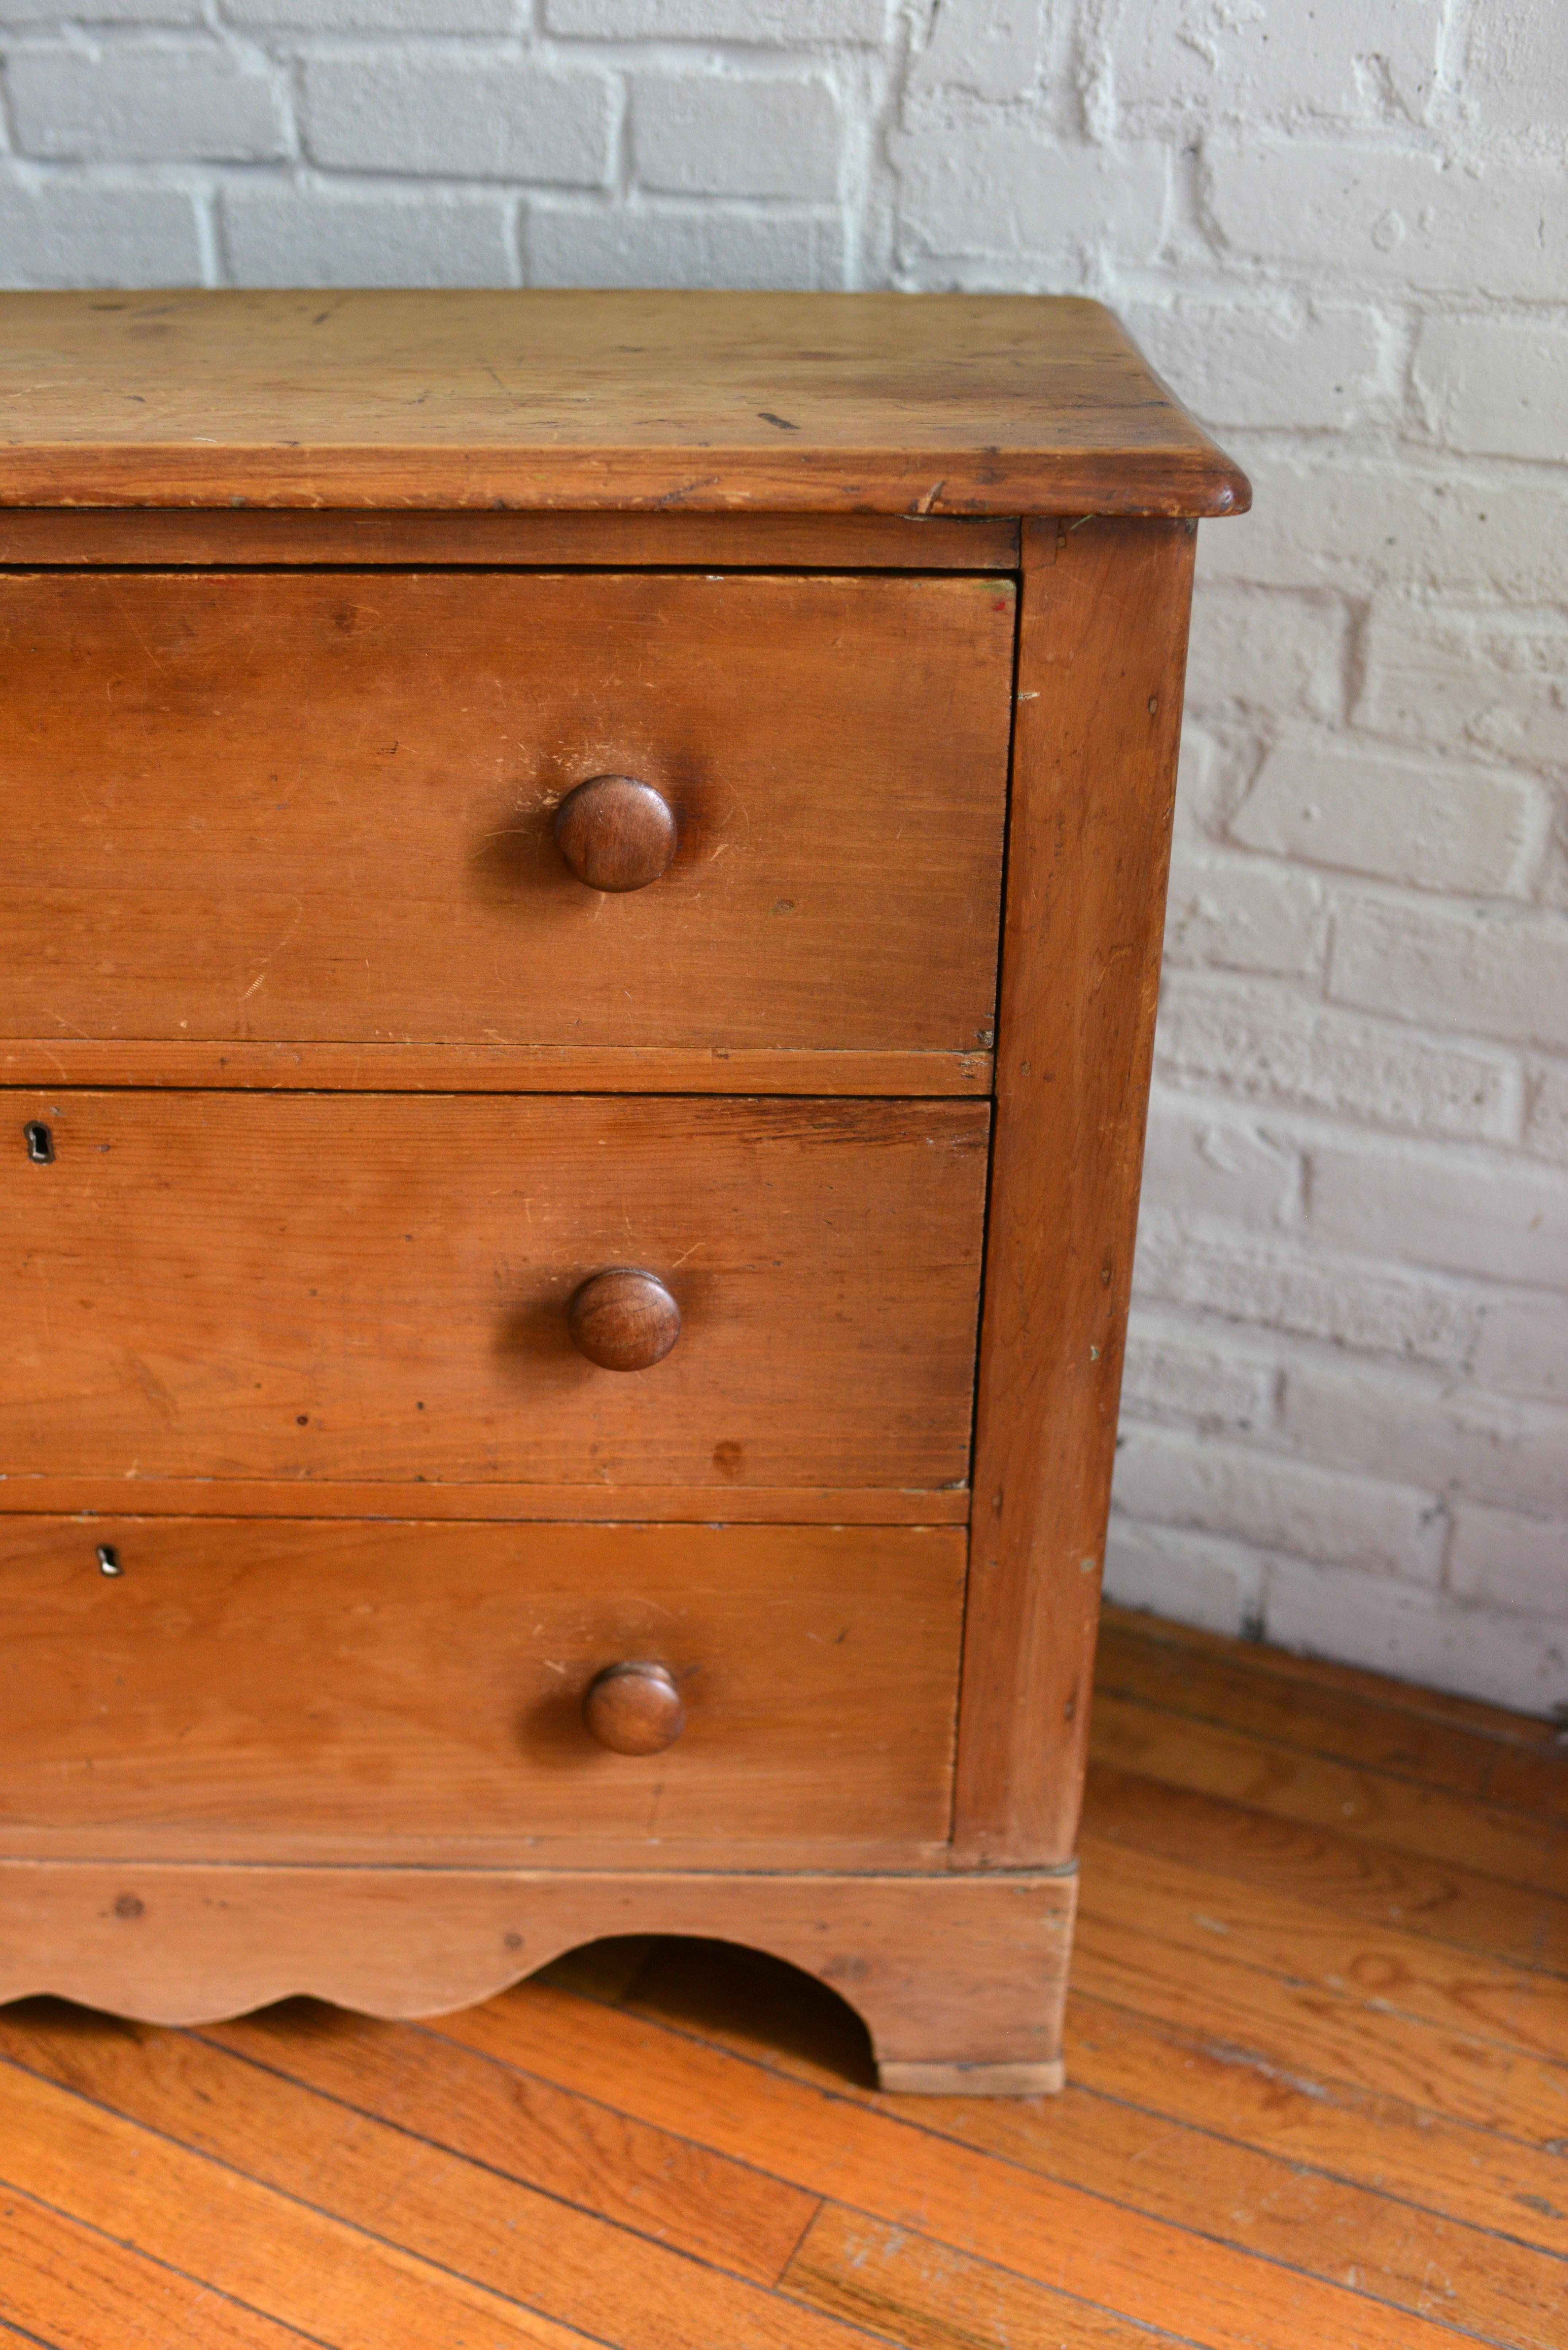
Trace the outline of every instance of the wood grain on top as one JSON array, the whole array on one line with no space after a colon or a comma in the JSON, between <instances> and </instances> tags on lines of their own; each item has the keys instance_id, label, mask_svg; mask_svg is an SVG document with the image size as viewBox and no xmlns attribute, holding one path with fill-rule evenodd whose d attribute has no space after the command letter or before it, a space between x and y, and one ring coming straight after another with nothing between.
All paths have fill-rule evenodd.
<instances>
[{"instance_id":1,"label":"wood grain on top","mask_svg":"<svg viewBox=\"0 0 1568 2350\"><path fill-rule=\"evenodd\" d=\"M621 508L842 513L1220 515L1246 510L1246 478L1185 413L1107 310L1081 297L655 292L154 292L0 295L0 505Z\"/></svg>"}]
</instances>

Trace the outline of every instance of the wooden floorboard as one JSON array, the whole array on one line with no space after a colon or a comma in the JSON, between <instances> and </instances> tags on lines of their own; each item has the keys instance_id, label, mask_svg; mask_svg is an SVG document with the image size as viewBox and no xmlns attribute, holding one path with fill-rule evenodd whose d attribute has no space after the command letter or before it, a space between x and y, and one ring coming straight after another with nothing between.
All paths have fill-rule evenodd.
<instances>
[{"instance_id":1,"label":"wooden floorboard","mask_svg":"<svg viewBox=\"0 0 1568 2350\"><path fill-rule=\"evenodd\" d=\"M1219 1722L1192 1720L1135 1700L1097 1695L1094 1715L1096 1750L1143 1775L1261 1808L1304 1825L1329 1828L1443 1864L1483 1867L1485 1874L1515 1886L1549 1893L1561 1893L1568 1854L1568 1832L1552 1821L1512 1809L1483 1804L1376 1768L1302 1749Z\"/></svg>"},{"instance_id":2,"label":"wooden floorboard","mask_svg":"<svg viewBox=\"0 0 1568 2350\"><path fill-rule=\"evenodd\" d=\"M1298 1690L1323 1690L1362 1700L1387 1723L1412 1720L1451 1724L1553 1760L1562 1754L1560 1726L1546 1717L1516 1713L1473 1699L1397 1680L1373 1671L1324 1659L1300 1657L1283 1650L1161 1620L1140 1612L1107 1605L1102 1609L1102 1637L1106 1687L1115 1685L1116 1643L1124 1634L1146 1652L1151 1671L1158 1653L1188 1659L1197 1665L1206 1659L1236 1661L1254 1681L1284 1683Z\"/></svg>"},{"instance_id":3,"label":"wooden floorboard","mask_svg":"<svg viewBox=\"0 0 1568 2350\"><path fill-rule=\"evenodd\" d=\"M1428 1718L1401 1708L1379 1707L1356 1691L1293 1681L1277 1673L1261 1674L1252 1654L1193 1654L1170 1642L1152 1643L1118 1620L1105 1627L1096 1680L1101 1700L1130 1700L1254 1737L1267 1744L1376 1772L1428 1792L1439 1791L1502 1811L1514 1811L1558 1827L1568 1825L1568 1791L1555 1744L1507 1739L1473 1722Z\"/></svg>"},{"instance_id":4,"label":"wooden floorboard","mask_svg":"<svg viewBox=\"0 0 1568 2350\"><path fill-rule=\"evenodd\" d=\"M1132 1920L1137 1933L1200 1959L1217 1950L1231 1961L1274 1973L1337 1999L1376 2000L1383 2008L1503 2050L1568 2062L1568 1986L1527 1967L1476 1957L1396 1928L1355 1924L1304 1899L1149 1853L1131 1854L1089 1830L1082 1839L1083 1893L1080 1917L1090 1916L1106 1934L1121 1937Z\"/></svg>"},{"instance_id":5,"label":"wooden floorboard","mask_svg":"<svg viewBox=\"0 0 1568 2350\"><path fill-rule=\"evenodd\" d=\"M815 2215L816 2199L688 2136L640 2123L609 2103L587 2098L455 2045L449 2040L301 2002L203 2033L207 2044L229 2049L275 2074L458 2153L494 2172L759 2283L775 2283Z\"/></svg>"},{"instance_id":6,"label":"wooden floorboard","mask_svg":"<svg viewBox=\"0 0 1568 2350\"><path fill-rule=\"evenodd\" d=\"M1090 1765L1085 1835L1158 1857L1168 1856L1334 1910L1347 1918L1388 1925L1510 1964L1568 1978L1568 1895L1511 1886L1474 1866L1436 1863L1327 1827L1300 1823L1269 1811L1142 1776L1103 1758Z\"/></svg>"},{"instance_id":7,"label":"wooden floorboard","mask_svg":"<svg viewBox=\"0 0 1568 2350\"><path fill-rule=\"evenodd\" d=\"M136 2028L43 2001L0 2010L0 2340L67 2350L843 2350L888 2342L923 2350L1433 2350L1464 2342L1562 2350L1568 2338L1568 1757L1547 1723L1113 1611L1103 1647L1064 2095L1054 2100L886 2098L873 2088L864 2029L829 1991L769 1959L716 1945L642 1940L595 1945L483 2007L426 2025L388 2025L300 2002L202 2033Z\"/></svg>"},{"instance_id":8,"label":"wooden floorboard","mask_svg":"<svg viewBox=\"0 0 1568 2350\"><path fill-rule=\"evenodd\" d=\"M60 2350L99 2350L109 2343L147 2350L304 2350L313 2338L248 2309L201 2282L149 2259L65 2214L13 2190L0 2190L0 2290L18 2338L49 2343Z\"/></svg>"},{"instance_id":9,"label":"wooden floorboard","mask_svg":"<svg viewBox=\"0 0 1568 2350\"><path fill-rule=\"evenodd\" d=\"M781 1981L765 2007L752 1985L739 2012L724 2012L724 1995L742 1970L721 1960L727 1981L701 1981L695 1955L674 1954L639 1981L623 2032L612 2042L616 2071L634 2074L640 2111L710 2110L723 2098L726 2142L744 2141L779 2171L839 2204L1113 2312L1220 2349L1346 2339L1348 2294L1310 2276L1262 2270L1246 2252L1139 2208L1136 2185L1115 2162L1099 2163L1088 2188L1071 2174L997 2157L990 2133L1023 2115L1041 2131L1043 2105L953 2099L922 2100L920 2110L854 2085L829 2059L805 2048L805 2019L788 2042L776 2027L792 1986ZM491 2009L442 2027L583 2081L582 2036L563 2012L563 2039L545 2049L535 2019ZM1368 2345L1410 2341L1408 2326L1385 2324L1381 2311L1356 2310L1355 2339ZM737 2097L732 2067L748 2063L753 2079ZM1044 2128L1060 2128L1061 2105L1053 2102Z\"/></svg>"}]
</instances>

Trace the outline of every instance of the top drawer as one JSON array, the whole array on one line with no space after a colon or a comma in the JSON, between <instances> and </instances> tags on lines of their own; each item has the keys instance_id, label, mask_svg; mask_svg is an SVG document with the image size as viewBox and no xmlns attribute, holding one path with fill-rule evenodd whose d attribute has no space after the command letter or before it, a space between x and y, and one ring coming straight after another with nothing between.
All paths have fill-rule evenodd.
<instances>
[{"instance_id":1,"label":"top drawer","mask_svg":"<svg viewBox=\"0 0 1568 2350\"><path fill-rule=\"evenodd\" d=\"M10 575L0 579L0 786L5 812L0 1038L417 1046L983 1054L992 1027L1012 673L1013 588L992 577L235 571ZM554 809L574 785L602 773L641 778L668 800L679 830L672 862L649 887L607 896L575 879L555 840Z\"/></svg>"}]
</instances>

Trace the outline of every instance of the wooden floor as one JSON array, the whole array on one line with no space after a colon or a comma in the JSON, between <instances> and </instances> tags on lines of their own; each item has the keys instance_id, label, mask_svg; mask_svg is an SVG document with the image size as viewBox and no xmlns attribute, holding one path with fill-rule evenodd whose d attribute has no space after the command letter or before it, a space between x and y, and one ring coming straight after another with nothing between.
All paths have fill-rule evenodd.
<instances>
[{"instance_id":1,"label":"wooden floor","mask_svg":"<svg viewBox=\"0 0 1568 2350\"><path fill-rule=\"evenodd\" d=\"M1568 1751L1543 1723L1125 1616L1108 1619L1102 1652L1065 2095L1032 2102L889 2099L870 2092L864 2033L832 1994L779 1965L716 1945L599 1944L481 2009L424 2027L376 2024L303 2003L199 2033L133 2029L42 2001L0 2012L0 2337L76 2350L282 2350L306 2342L353 2350L471 2350L591 2341L624 2350L848 2350L875 2340L949 2350L1147 2350L1168 2339L1226 2350L1429 2350L1465 2339L1557 2350L1568 2344Z\"/></svg>"}]
</instances>

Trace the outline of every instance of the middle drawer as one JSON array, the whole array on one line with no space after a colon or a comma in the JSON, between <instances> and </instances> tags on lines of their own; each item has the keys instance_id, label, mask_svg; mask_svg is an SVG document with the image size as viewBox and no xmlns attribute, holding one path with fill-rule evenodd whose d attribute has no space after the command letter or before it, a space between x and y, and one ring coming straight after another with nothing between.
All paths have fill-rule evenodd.
<instances>
[{"instance_id":1,"label":"middle drawer","mask_svg":"<svg viewBox=\"0 0 1568 2350\"><path fill-rule=\"evenodd\" d=\"M14 1306L0 1419L0 1465L15 1508L32 1477L680 1485L732 1491L747 1486L939 1488L967 1476L990 1110L976 1102L16 1091L1 1096L13 1142L0 1158L0 1280ZM598 1368L573 1343L568 1309L585 1281L617 1266L641 1269L667 1286L682 1320L673 1350L644 1371Z\"/></svg>"}]
</instances>

